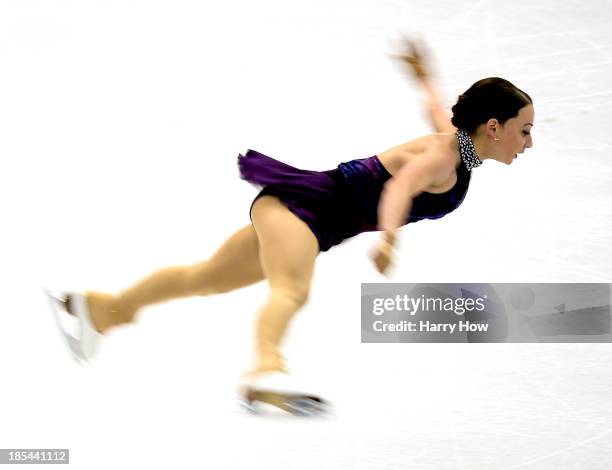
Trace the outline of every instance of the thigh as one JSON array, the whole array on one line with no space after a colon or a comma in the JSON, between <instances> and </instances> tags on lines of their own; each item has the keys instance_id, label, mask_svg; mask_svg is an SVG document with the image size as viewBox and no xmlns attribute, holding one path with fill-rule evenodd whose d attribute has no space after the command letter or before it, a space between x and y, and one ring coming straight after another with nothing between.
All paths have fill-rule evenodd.
<instances>
[{"instance_id":1,"label":"thigh","mask_svg":"<svg viewBox=\"0 0 612 470\"><path fill-rule=\"evenodd\" d=\"M213 286L215 293L227 292L262 281L265 277L260 261L258 237L252 224L248 224L230 236L207 261L192 267L193 281L196 286Z\"/></svg>"},{"instance_id":2,"label":"thigh","mask_svg":"<svg viewBox=\"0 0 612 470\"><path fill-rule=\"evenodd\" d=\"M309 226L294 214L275 196L266 195L259 198L253 205L251 213L252 221L258 237L261 266L270 285L271 289L283 289L288 294L295 296L301 303L305 302L308 296L316 258L319 252L318 240L312 232Z\"/></svg>"}]
</instances>

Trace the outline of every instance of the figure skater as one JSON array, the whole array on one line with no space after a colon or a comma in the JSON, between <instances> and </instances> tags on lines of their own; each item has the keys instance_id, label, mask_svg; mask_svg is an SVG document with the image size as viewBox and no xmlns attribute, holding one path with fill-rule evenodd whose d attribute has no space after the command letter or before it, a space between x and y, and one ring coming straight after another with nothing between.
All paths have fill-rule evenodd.
<instances>
[{"instance_id":1,"label":"figure skater","mask_svg":"<svg viewBox=\"0 0 612 470\"><path fill-rule=\"evenodd\" d=\"M290 320L308 300L316 257L358 233L380 231L382 236L370 254L377 271L385 274L396 254L398 227L425 219L438 219L456 209L463 201L469 186L471 171L488 158L509 165L532 144L531 130L534 120L533 101L527 94L505 79L495 77L480 79L459 96L450 116L442 106L440 94L432 78L424 49L407 40L405 52L395 56L405 70L410 71L422 86L427 98L427 110L436 132L399 145L373 156L344 162L329 171L313 171L296 168L253 150L237 157L240 177L261 189L249 208L251 223L236 232L207 260L190 266L175 266L162 269L121 292L114 294L93 291L64 293L54 298L55 307L76 316L80 325L80 336L69 340L71 351L81 360L88 361L95 352L100 339L113 328L133 322L136 315L146 306L187 296L204 296L229 292L264 280L268 281L269 293L258 314L255 364L244 380L243 394L250 401L267 401L289 411L295 410L286 398L290 395L319 400L294 387L279 347Z\"/></svg>"}]
</instances>

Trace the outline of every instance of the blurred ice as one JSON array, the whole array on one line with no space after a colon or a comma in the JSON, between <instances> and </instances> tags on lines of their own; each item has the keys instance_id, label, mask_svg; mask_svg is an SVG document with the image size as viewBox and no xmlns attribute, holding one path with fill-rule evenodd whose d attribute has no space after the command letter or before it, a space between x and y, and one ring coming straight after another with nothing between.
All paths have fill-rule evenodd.
<instances>
[{"instance_id":1,"label":"blurred ice","mask_svg":"<svg viewBox=\"0 0 612 470\"><path fill-rule=\"evenodd\" d=\"M160 267L199 261L209 256L231 233L246 224L254 189L237 177L236 155L250 147L301 168L332 169L340 162L368 156L431 131L416 82L406 79L386 57L400 34L425 38L434 53L438 79L448 106L477 79L501 75L529 93L535 102L534 147L509 166L489 161L476 170L463 207L442 220L417 223L402 231L400 267L391 282L611 282L611 174L612 118L610 2L373 1L178 1L11 0L0 3L0 184L2 232L0 279L4 287L0 350L2 370L0 447L70 447L72 467L89 469L132 466L228 468L353 469L606 469L612 467L611 348L605 344L360 345L360 282L386 282L374 271L366 254L377 234L364 234L319 257L310 303L296 318L286 342L287 356L296 373L312 379L336 405L336 414L323 420L247 416L232 399L239 373L250 364L254 315L266 292L264 283L224 296L183 300L149 308L134 326L111 333L94 369L78 369L59 342L38 285L116 291Z\"/></svg>"}]
</instances>

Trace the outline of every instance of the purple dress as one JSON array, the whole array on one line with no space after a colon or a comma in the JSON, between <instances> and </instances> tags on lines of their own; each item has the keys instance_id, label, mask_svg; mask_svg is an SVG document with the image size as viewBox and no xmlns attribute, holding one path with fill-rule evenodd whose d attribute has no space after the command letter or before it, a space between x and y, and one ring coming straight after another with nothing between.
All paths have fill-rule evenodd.
<instances>
[{"instance_id":1,"label":"purple dress","mask_svg":"<svg viewBox=\"0 0 612 470\"><path fill-rule=\"evenodd\" d=\"M326 251L348 238L364 232L378 230L378 205L384 184L391 176L376 156L340 163L337 168L325 171L317 171L298 169L253 150L248 150L245 155L238 155L239 176L261 190L253 202L263 195L273 195L279 198L292 212L309 226L319 243L319 251ZM457 184L450 190L442 194L422 193L413 199L411 211L405 224L425 219L436 219L442 217L457 208L463 200L469 186L470 174L463 160L457 169Z\"/></svg>"}]
</instances>

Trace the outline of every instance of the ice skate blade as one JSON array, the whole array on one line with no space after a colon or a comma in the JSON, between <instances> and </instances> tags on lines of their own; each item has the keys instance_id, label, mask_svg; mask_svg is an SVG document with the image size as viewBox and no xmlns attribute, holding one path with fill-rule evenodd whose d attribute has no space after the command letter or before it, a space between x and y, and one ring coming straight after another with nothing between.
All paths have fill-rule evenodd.
<instances>
[{"instance_id":1,"label":"ice skate blade","mask_svg":"<svg viewBox=\"0 0 612 470\"><path fill-rule=\"evenodd\" d=\"M327 414L330 410L330 404L322 398L312 394L286 393L258 390L247 390L245 395L240 403L250 412L257 413L259 410L258 404L266 404L271 405L294 416L312 417Z\"/></svg>"},{"instance_id":2,"label":"ice skate blade","mask_svg":"<svg viewBox=\"0 0 612 470\"><path fill-rule=\"evenodd\" d=\"M69 332L62 323L62 315L70 315L65 309L64 301L57 295L53 294L50 290L43 286L42 287L47 299L57 327L72 358L80 364L91 364L99 347L103 335L94 328L86 303L84 295L80 293L71 293L71 298L73 302L74 317L78 323L77 333Z\"/></svg>"}]
</instances>

